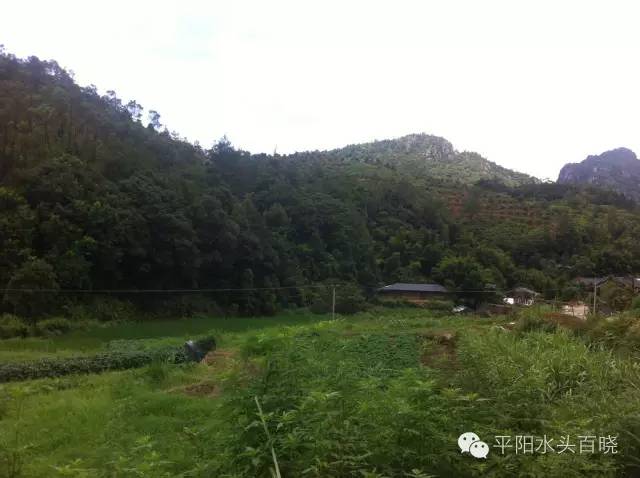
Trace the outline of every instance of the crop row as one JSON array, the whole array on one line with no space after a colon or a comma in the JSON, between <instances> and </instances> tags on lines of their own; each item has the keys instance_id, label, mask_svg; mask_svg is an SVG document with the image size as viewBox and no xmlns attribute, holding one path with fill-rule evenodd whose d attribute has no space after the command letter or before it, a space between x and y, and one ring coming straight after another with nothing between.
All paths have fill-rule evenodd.
<instances>
[{"instance_id":1,"label":"crop row","mask_svg":"<svg viewBox=\"0 0 640 478\"><path fill-rule=\"evenodd\" d=\"M61 358L47 358L31 361L0 364L0 382L16 381L61 376L70 374L91 373L100 373L111 370L122 370L140 367L156 361L163 361L171 363L182 363L196 360L196 358L183 347L173 346L165 346L149 350L110 351L88 356L81 356ZM195 343L209 345L205 340Z\"/></svg>"}]
</instances>

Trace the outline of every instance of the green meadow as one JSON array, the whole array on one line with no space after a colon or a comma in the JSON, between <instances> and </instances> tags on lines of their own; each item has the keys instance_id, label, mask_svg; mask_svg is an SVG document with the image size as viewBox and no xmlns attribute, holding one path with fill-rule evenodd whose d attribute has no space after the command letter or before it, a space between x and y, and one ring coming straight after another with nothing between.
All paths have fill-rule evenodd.
<instances>
[{"instance_id":1,"label":"green meadow","mask_svg":"<svg viewBox=\"0 0 640 478\"><path fill-rule=\"evenodd\" d=\"M0 477L372 477L541 476L636 476L640 469L640 368L633 354L610 347L588 335L525 318L512 325L507 318L444 317L419 309L375 309L352 316L332 317L292 313L268 318L209 318L96 326L54 338L0 341L0 355L3 361L90 354L122 346L143 348L164 344L180 344L188 337L214 335L219 347L201 363L173 364L158 361L142 368L89 375L72 375L0 385ZM475 432L489 447L488 457L480 459L459 451L457 439L464 432ZM532 438L534 450L516 449L517 436ZM596 437L593 451L580 447L580 437ZM499 450L496 437L511 437L513 447ZM559 452L559 441L568 435L575 448ZM546 435L555 451L535 449ZM610 440L600 446L599 437L615 438L615 448Z\"/></svg>"}]
</instances>

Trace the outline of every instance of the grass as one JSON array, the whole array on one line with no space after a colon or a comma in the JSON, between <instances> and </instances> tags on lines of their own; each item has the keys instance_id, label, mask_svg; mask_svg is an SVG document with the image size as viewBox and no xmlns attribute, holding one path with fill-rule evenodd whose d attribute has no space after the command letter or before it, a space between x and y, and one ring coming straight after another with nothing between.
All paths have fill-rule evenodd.
<instances>
[{"instance_id":1,"label":"grass","mask_svg":"<svg viewBox=\"0 0 640 478\"><path fill-rule=\"evenodd\" d=\"M274 477L276 461L282 477L319 477L536 476L636 476L640 449L640 369L634 361L593 345L566 331L509 332L500 327L506 320L469 317L434 317L419 309L374 311L334 321L311 316L257 319L231 324L211 319L185 328L183 321L164 324L126 324L83 331L84 345L73 350L65 336L52 339L47 354L104 347L109 341L144 339L126 346L182 340L185 335L215 330L222 350L210 363L173 366L159 362L140 369L96 375L63 377L0 386L0 476L63 477ZM472 430L492 446L496 435L552 436L589 434L618 436L618 454L504 454L492 450L485 461L458 452L457 436Z\"/></svg>"},{"instance_id":2,"label":"grass","mask_svg":"<svg viewBox=\"0 0 640 478\"><path fill-rule=\"evenodd\" d=\"M110 341L148 339L169 337L186 338L203 334L213 330L225 333L259 329L276 326L311 323L320 320L318 316L307 314L296 314L288 313L272 317L248 318L200 317L175 320L165 320L138 322L92 324L84 329L77 330L65 335L48 338L14 338L0 341L0 363L4 362L23 361L49 357L85 354L102 350Z\"/></svg>"}]
</instances>

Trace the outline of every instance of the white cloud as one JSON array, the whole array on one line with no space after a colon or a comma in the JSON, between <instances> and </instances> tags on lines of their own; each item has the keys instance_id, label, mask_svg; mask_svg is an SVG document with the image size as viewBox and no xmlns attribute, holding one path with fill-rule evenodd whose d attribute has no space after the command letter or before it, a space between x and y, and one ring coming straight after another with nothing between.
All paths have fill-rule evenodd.
<instances>
[{"instance_id":1,"label":"white cloud","mask_svg":"<svg viewBox=\"0 0 640 478\"><path fill-rule=\"evenodd\" d=\"M4 7L0 21L1 41L14 53L55 59L75 72L80 84L96 83L102 91L114 88L124 100L135 98L146 107L159 110L169 127L205 145L226 133L236 145L255 152L328 148L350 143L423 131L444 136L458 148L477 151L504 166L552 178L564 163L622 145L640 151L636 115L640 105L640 67L637 62L640 34L636 24L640 8L630 1L406 1L182 1L55 2L23 0Z\"/></svg>"}]
</instances>

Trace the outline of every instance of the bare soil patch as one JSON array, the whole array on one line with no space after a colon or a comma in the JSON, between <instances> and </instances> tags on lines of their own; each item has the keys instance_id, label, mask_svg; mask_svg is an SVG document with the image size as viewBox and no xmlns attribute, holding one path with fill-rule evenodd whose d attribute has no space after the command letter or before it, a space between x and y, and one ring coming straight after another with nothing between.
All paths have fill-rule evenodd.
<instances>
[{"instance_id":1,"label":"bare soil patch","mask_svg":"<svg viewBox=\"0 0 640 478\"><path fill-rule=\"evenodd\" d=\"M201 381L171 390L175 392L183 393L190 396L208 397L213 398L219 396L222 390L219 378L220 375L231 368L238 365L237 356L237 351L233 350L218 349L208 353L201 362L208 367L211 377Z\"/></svg>"},{"instance_id":2,"label":"bare soil patch","mask_svg":"<svg viewBox=\"0 0 640 478\"><path fill-rule=\"evenodd\" d=\"M425 366L436 368L454 368L457 366L456 355L456 336L455 332L449 331L434 331L421 334L424 340L423 345L424 349L421 358L421 363Z\"/></svg>"},{"instance_id":3,"label":"bare soil patch","mask_svg":"<svg viewBox=\"0 0 640 478\"><path fill-rule=\"evenodd\" d=\"M216 383L210 382L205 381L189 385L180 390L187 395L192 396L201 396L216 397L220 395L220 387Z\"/></svg>"}]
</instances>

